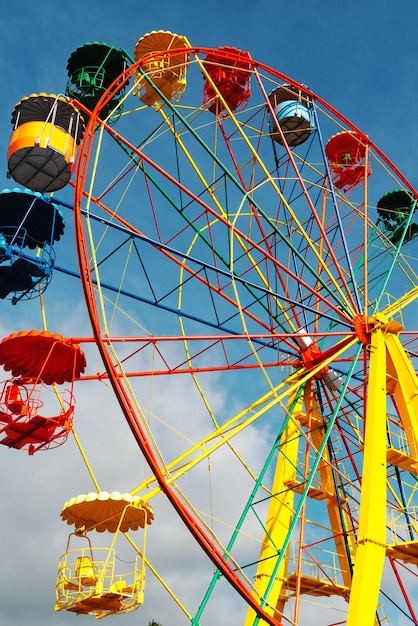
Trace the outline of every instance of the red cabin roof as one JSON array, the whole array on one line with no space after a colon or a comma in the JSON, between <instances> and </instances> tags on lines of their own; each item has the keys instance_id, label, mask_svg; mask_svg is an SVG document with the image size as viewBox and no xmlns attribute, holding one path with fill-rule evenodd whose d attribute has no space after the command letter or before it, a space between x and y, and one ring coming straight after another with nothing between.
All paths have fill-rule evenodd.
<instances>
[{"instance_id":1,"label":"red cabin roof","mask_svg":"<svg viewBox=\"0 0 418 626\"><path fill-rule=\"evenodd\" d=\"M48 331L30 330L12 334L2 340L0 344L0 362L6 371L11 371L13 376L20 376L41 381L47 384L70 382L79 377L85 368L86 362L84 354L78 344L73 343L71 339L64 338L59 334L53 334Z\"/></svg>"}]
</instances>

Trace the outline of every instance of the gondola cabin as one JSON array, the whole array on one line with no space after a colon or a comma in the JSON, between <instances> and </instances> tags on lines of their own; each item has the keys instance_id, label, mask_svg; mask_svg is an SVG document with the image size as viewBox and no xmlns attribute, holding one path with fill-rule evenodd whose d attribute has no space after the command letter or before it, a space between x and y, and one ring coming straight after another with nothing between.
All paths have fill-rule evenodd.
<instances>
[{"instance_id":1,"label":"gondola cabin","mask_svg":"<svg viewBox=\"0 0 418 626\"><path fill-rule=\"evenodd\" d=\"M227 108L233 112L244 109L251 95L250 86L250 54L246 52L225 46L207 55L202 62L204 70L204 92L203 105L207 106L208 110L215 114L222 114Z\"/></svg>"},{"instance_id":2,"label":"gondola cabin","mask_svg":"<svg viewBox=\"0 0 418 626\"><path fill-rule=\"evenodd\" d=\"M75 531L69 535L65 552L59 561L56 585L56 611L64 610L80 615L90 614L98 618L135 611L144 601L146 533L147 527L154 519L152 508L137 496L118 492L100 492L81 495L66 502L60 515L67 524L75 526ZM137 555L127 563L118 558L116 550L117 535L142 529L142 539L141 548ZM88 534L92 531L112 533L112 538L105 547L94 547Z\"/></svg>"},{"instance_id":3,"label":"gondola cabin","mask_svg":"<svg viewBox=\"0 0 418 626\"><path fill-rule=\"evenodd\" d=\"M331 174L333 184L336 188L346 191L355 187L371 174L371 170L370 163L366 163L365 160L367 145L363 137L359 136L355 131L343 131L336 134L329 139L325 147L325 151Z\"/></svg>"},{"instance_id":4,"label":"gondola cabin","mask_svg":"<svg viewBox=\"0 0 418 626\"><path fill-rule=\"evenodd\" d=\"M289 85L282 85L274 90L268 97L271 108L273 113L270 117L270 132L272 139L281 145L286 145L290 147L295 147L305 142L309 137L313 128L310 98L299 89Z\"/></svg>"},{"instance_id":5,"label":"gondola cabin","mask_svg":"<svg viewBox=\"0 0 418 626\"><path fill-rule=\"evenodd\" d=\"M21 331L3 339L0 344L0 362L6 371L10 371L13 377L4 381L0 389L0 445L19 450L25 450L31 455L40 450L45 450L62 445L67 439L72 427L75 402L73 391L74 380L79 377L85 366L85 356L77 344L65 339L59 335L53 335L47 331Z\"/></svg>"},{"instance_id":6,"label":"gondola cabin","mask_svg":"<svg viewBox=\"0 0 418 626\"><path fill-rule=\"evenodd\" d=\"M38 193L17 188L10 190L3 190L0 194L0 299L11 298L14 305L18 300L31 298L39 295L46 287L51 279L55 260L54 243L59 241L64 232L64 221L62 213L52 201Z\"/></svg>"},{"instance_id":7,"label":"gondola cabin","mask_svg":"<svg viewBox=\"0 0 418 626\"><path fill-rule=\"evenodd\" d=\"M45 389L42 383L36 384L31 380L13 378L4 382L0 395L0 444L4 446L18 450L25 450L31 455L40 450L44 450L60 446L66 441L71 430L73 422L74 406L74 396L67 390L61 393L60 400L56 402L52 415L45 415L45 408L42 398L45 394Z\"/></svg>"},{"instance_id":8,"label":"gondola cabin","mask_svg":"<svg viewBox=\"0 0 418 626\"><path fill-rule=\"evenodd\" d=\"M12 120L13 130L7 151L8 171L7 175L17 182L33 191L44 193L57 191L66 185L70 180L77 152L77 147L82 139L85 125L80 111L65 96L56 96L43 93L26 97L17 103L12 113Z\"/></svg>"},{"instance_id":9,"label":"gondola cabin","mask_svg":"<svg viewBox=\"0 0 418 626\"><path fill-rule=\"evenodd\" d=\"M159 102L170 101L178 101L185 90L186 84L186 76L189 54L185 51L190 45L185 37L166 31L152 31L139 39L135 47L134 54L134 62L141 62L135 75L136 91L141 101L149 107Z\"/></svg>"},{"instance_id":10,"label":"gondola cabin","mask_svg":"<svg viewBox=\"0 0 418 626\"><path fill-rule=\"evenodd\" d=\"M101 109L100 116L103 119L110 117L107 121L111 124L118 118L122 110L120 104L124 96L128 81L124 80L124 72L132 61L124 49L112 47L105 43L91 42L78 47L71 54L67 63L68 81L66 89L66 95L76 100L90 111L94 109L104 94L112 87L112 96L108 103ZM116 108L118 112L116 116L111 114ZM112 84L117 80L116 85Z\"/></svg>"},{"instance_id":11,"label":"gondola cabin","mask_svg":"<svg viewBox=\"0 0 418 626\"><path fill-rule=\"evenodd\" d=\"M390 241L395 245L408 242L417 237L418 233L418 224L413 221L411 214L413 215L416 209L417 201L410 192L400 189L396 189L386 194L379 199L377 206L378 219L377 223L382 229Z\"/></svg>"}]
</instances>

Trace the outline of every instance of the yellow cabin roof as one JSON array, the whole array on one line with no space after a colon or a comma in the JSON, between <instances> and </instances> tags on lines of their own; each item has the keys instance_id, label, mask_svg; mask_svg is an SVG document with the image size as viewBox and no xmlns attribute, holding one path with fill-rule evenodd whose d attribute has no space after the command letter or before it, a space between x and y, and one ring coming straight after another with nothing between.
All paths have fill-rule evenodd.
<instances>
[{"instance_id":1,"label":"yellow cabin roof","mask_svg":"<svg viewBox=\"0 0 418 626\"><path fill-rule=\"evenodd\" d=\"M115 491L111 493L103 491L98 493L92 492L88 494L83 494L71 499L64 504L61 513L62 518L69 525L74 525L77 529L115 532L119 529L123 532L144 528L145 524L151 524L154 518L152 507L138 496L133 496L128 493L122 493Z\"/></svg>"}]
</instances>

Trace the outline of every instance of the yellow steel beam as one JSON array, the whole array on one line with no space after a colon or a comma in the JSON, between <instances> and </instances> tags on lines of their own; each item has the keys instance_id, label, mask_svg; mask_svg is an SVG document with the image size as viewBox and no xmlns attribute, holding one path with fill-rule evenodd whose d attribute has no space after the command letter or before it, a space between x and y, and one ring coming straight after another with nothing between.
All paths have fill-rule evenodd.
<instances>
[{"instance_id":1,"label":"yellow steel beam","mask_svg":"<svg viewBox=\"0 0 418 626\"><path fill-rule=\"evenodd\" d=\"M267 593L267 588L272 578L278 555L278 551L284 543L289 530L294 511L294 491L285 486L289 480L294 480L295 475L300 434L296 420L293 418L288 420L283 434L275 471L265 526L265 532L260 553L259 561L254 584L257 596L264 598ZM281 594L283 579L285 575L286 559L283 559L276 575L276 579L268 596L268 604L265 608L268 613L274 616ZM296 389L289 398L289 406L294 405L292 411L293 417L302 410L302 398L296 398ZM254 611L250 608L247 613L244 626L252 626L256 616Z\"/></svg>"},{"instance_id":2,"label":"yellow steel beam","mask_svg":"<svg viewBox=\"0 0 418 626\"><path fill-rule=\"evenodd\" d=\"M393 334L386 334L387 360L387 371L394 383L393 392L410 450L410 456L418 461L418 378L410 360L397 336Z\"/></svg>"},{"instance_id":3,"label":"yellow steel beam","mask_svg":"<svg viewBox=\"0 0 418 626\"><path fill-rule=\"evenodd\" d=\"M386 348L384 330L378 326L372 333L371 338L367 402L366 407L364 447L358 542L346 626L374 626L386 551Z\"/></svg>"},{"instance_id":4,"label":"yellow steel beam","mask_svg":"<svg viewBox=\"0 0 418 626\"><path fill-rule=\"evenodd\" d=\"M413 287L410 291L405 294L400 298L388 306L382 313L388 318L401 313L405 307L414 302L415 302L418 297L418 285Z\"/></svg>"}]
</instances>

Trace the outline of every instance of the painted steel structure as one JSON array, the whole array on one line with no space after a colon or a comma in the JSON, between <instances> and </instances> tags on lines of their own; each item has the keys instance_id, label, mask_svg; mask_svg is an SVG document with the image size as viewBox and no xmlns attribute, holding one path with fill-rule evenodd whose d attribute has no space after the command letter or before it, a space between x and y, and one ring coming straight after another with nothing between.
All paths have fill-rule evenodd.
<instances>
[{"instance_id":1,"label":"painted steel structure","mask_svg":"<svg viewBox=\"0 0 418 626\"><path fill-rule=\"evenodd\" d=\"M322 604L316 623L373 626L402 618L417 625L417 615L408 590L417 585L418 543L418 429L417 334L413 329L418 288L410 234L418 193L371 139L310 89L234 48L196 48L185 37L157 31L138 40L134 63L118 76L87 116L86 131L79 149L74 180L74 230L80 277L93 335L73 341L97 344L104 370L80 376L80 383L110 383L132 433L150 469L145 479L129 492L158 513L153 501L164 496L202 550L208 579L206 588L194 606L185 606L180 591L172 589L152 567L152 554L146 563L185 620L196 626L208 623L227 582L231 606L237 607L245 625L303 625L314 602ZM395 188L408 197L395 239L377 210L378 199ZM206 503L199 478L207 465L210 484ZM184 412L175 410L179 384L186 399ZM143 401L147 382L155 395L147 407ZM160 397L171 393L173 402L163 410ZM81 594L82 612L95 614ZM100 611L106 613L106 601L99 599ZM146 585L139 603L146 603Z\"/></svg>"}]
</instances>

